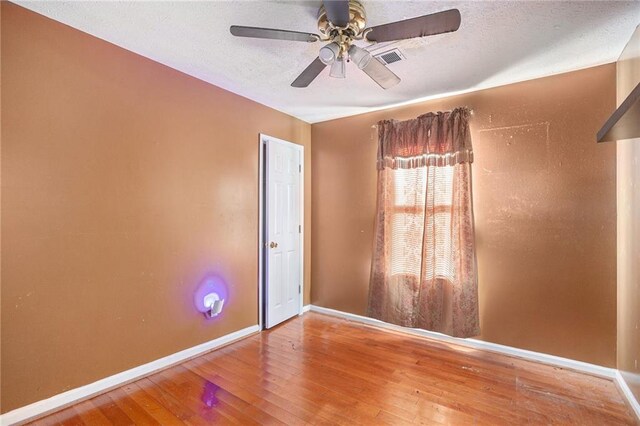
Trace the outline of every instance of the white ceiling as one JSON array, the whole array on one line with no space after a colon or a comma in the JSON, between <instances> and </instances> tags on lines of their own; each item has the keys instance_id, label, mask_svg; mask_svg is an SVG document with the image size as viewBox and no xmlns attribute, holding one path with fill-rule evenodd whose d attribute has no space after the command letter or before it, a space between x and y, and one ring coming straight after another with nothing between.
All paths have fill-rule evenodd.
<instances>
[{"instance_id":1,"label":"white ceiling","mask_svg":"<svg viewBox=\"0 0 640 426\"><path fill-rule=\"evenodd\" d=\"M461 28L454 33L393 43L406 56L406 60L389 66L403 81L385 92L352 64L348 64L347 79L329 78L327 69L306 89L293 88L289 85L315 57L322 44L236 38L230 35L228 28L233 24L316 32L316 15L321 1L209 1L191 2L171 1L157 2L123 1L114 2L52 1L33 2L18 0L20 5L198 78L312 123L424 99L511 83L574 70L615 61L640 20L640 1L625 2L611 1L383 1L363 0L370 26L458 7L462 16Z\"/></svg>"}]
</instances>

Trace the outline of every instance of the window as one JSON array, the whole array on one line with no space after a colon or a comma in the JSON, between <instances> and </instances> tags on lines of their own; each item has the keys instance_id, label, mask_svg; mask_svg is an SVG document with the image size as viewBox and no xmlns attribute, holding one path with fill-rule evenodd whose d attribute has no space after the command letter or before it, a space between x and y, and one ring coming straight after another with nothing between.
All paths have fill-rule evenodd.
<instances>
[{"instance_id":1,"label":"window","mask_svg":"<svg viewBox=\"0 0 640 426\"><path fill-rule=\"evenodd\" d=\"M454 166L439 167L424 167L409 169L397 169L392 171L394 186L391 250L391 274L411 275L420 277L423 266L425 279L439 278L453 280L455 270L449 255L452 248L452 234L451 225ZM425 215L426 211L431 213Z\"/></svg>"}]
</instances>

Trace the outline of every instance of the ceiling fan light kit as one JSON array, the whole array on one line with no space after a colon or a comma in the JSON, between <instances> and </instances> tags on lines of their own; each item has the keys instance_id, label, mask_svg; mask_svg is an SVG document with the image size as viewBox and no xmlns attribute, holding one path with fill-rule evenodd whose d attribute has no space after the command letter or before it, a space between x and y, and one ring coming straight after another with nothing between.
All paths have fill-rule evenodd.
<instances>
[{"instance_id":1,"label":"ceiling fan light kit","mask_svg":"<svg viewBox=\"0 0 640 426\"><path fill-rule=\"evenodd\" d=\"M307 87L324 69L327 65L331 66L329 76L339 78L346 78L346 62L351 61L381 87L386 90L402 81L387 66L375 58L366 50L355 45L353 41L362 40L373 42L393 41L435 35L455 31L459 28L461 19L459 10L453 9L367 28L365 8L358 0L324 0L318 14L317 26L320 34L315 34L286 30L240 26L230 26L231 34L238 37L245 37L307 42L330 41L320 49L318 57L295 79L291 85L298 88Z\"/></svg>"}]
</instances>

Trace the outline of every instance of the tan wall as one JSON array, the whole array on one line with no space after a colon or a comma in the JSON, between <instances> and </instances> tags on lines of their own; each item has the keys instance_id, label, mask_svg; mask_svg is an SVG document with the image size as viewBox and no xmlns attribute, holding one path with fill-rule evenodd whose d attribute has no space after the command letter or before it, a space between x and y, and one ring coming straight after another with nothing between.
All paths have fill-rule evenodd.
<instances>
[{"instance_id":1,"label":"tan wall","mask_svg":"<svg viewBox=\"0 0 640 426\"><path fill-rule=\"evenodd\" d=\"M640 138L614 142L617 148L618 250L618 350L617 361L619 369L638 400L640 400ZM640 27L638 27L622 54L617 64L617 98L619 105L640 81Z\"/></svg>"},{"instance_id":2,"label":"tan wall","mask_svg":"<svg viewBox=\"0 0 640 426\"><path fill-rule=\"evenodd\" d=\"M366 309L374 220L376 173L375 168L376 144L370 140L371 126L382 118L409 119L429 111L448 110L464 104L473 108L472 133L476 161L473 165L473 191L476 225L482 339L488 341L613 367L616 361L616 220L615 147L611 144L596 144L594 135L615 106L615 64L417 104L312 125L313 202L312 283L312 303L357 314L364 314Z\"/></svg>"},{"instance_id":3,"label":"tan wall","mask_svg":"<svg viewBox=\"0 0 640 426\"><path fill-rule=\"evenodd\" d=\"M2 290L2 413L9 410L150 361L257 323L258 137L259 131L305 145L306 191L310 195L310 125L11 4L2 1ZM218 273L228 282L230 294L222 318L208 321L194 310L191 296L199 280L208 272ZM310 231L311 197L307 196L305 228ZM305 286L309 292L309 256ZM309 232L306 253L310 255Z\"/></svg>"}]
</instances>

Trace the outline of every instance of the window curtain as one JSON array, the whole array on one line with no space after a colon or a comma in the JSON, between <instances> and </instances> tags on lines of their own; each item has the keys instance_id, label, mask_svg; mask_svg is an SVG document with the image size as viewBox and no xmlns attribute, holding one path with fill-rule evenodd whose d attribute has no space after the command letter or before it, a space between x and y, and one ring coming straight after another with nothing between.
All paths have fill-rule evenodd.
<instances>
[{"instance_id":1,"label":"window curtain","mask_svg":"<svg viewBox=\"0 0 640 426\"><path fill-rule=\"evenodd\" d=\"M480 334L478 309L477 278L471 186L471 164L473 156L468 120L470 113L466 107L447 112L429 113L407 121L384 120L378 123L377 190L377 209L368 306L368 316L398 325L435 331L458 337L468 337Z\"/></svg>"}]
</instances>

